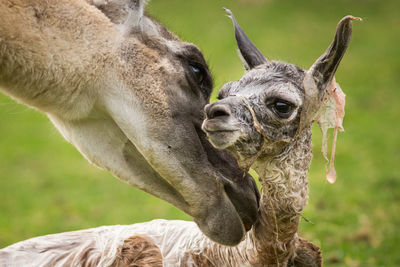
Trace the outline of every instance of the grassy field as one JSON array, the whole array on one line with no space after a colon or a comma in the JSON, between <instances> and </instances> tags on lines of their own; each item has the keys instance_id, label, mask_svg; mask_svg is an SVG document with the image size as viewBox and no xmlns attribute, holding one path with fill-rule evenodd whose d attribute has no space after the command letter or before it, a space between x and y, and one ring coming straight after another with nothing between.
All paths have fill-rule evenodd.
<instances>
[{"instance_id":1,"label":"grassy field","mask_svg":"<svg viewBox=\"0 0 400 267\"><path fill-rule=\"evenodd\" d=\"M231 24L222 11L221 6L230 7L247 33L264 54L271 59L282 60L297 64L306 68L327 48L333 36L337 22L344 16L350 14L365 18L363 23L354 23L352 42L335 77L347 95L346 115L344 124L346 131L339 135L336 160L338 180L333 186L324 180L325 164L320 152L321 136L318 128L314 129L314 158L310 173L310 201L303 215L314 223L302 221L300 234L322 247L325 266L400 266L400 88L400 7L397 0L389 1L370 0L312 1L243 0L239 1L206 0L153 0L149 6L149 13L156 17L185 40L195 43L202 49L213 71L216 83L215 93L224 82L238 79L243 73L243 69L237 57ZM59 134L44 115L16 103L4 95L0 96L0 247L35 236L105 225L137 223L157 218L174 219L191 219L172 206L127 185L91 165L70 145Z\"/></svg>"}]
</instances>

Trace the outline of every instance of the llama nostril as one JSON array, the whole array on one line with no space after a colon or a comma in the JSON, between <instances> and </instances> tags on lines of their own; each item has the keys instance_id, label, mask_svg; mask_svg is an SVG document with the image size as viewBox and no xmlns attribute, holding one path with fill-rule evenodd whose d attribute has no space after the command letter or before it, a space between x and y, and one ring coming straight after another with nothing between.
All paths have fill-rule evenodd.
<instances>
[{"instance_id":1,"label":"llama nostril","mask_svg":"<svg viewBox=\"0 0 400 267\"><path fill-rule=\"evenodd\" d=\"M213 119L217 117L230 116L230 111L226 106L220 105L215 105L208 109L207 116L209 119Z\"/></svg>"}]
</instances>

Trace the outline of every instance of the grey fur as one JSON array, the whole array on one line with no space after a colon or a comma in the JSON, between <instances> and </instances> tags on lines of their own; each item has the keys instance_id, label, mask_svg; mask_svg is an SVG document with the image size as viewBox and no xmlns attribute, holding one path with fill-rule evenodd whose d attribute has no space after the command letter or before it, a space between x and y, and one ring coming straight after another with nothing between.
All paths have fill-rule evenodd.
<instances>
[{"instance_id":1,"label":"grey fur","mask_svg":"<svg viewBox=\"0 0 400 267\"><path fill-rule=\"evenodd\" d=\"M295 65L277 61L262 62L248 70L238 81L226 83L220 90L218 96L219 101L205 107L205 111L208 117L217 109L223 107L229 110L228 116L220 116L218 120L227 127L232 131L232 127L239 131L232 140L226 135L222 138L213 138L209 126L217 123L212 121L203 124L203 128L209 135L210 140L216 147L225 148L236 154L240 159L247 158L252 155L256 155L262 144L261 140L266 138L270 142L281 142L288 143L303 129L313 121L309 121L304 125L300 123L300 119L307 112L302 109L311 105L315 108L306 111L315 112L319 105L316 99L311 99L307 93L312 88L305 88L305 79L307 71ZM319 91L318 99L322 101L328 84L332 81L335 72L344 54L350 40L351 32L351 20L357 19L351 16L346 16L338 24L334 40L327 50L313 65L309 70ZM279 118L272 105L278 101L291 104L293 114L288 118ZM261 131L255 131L254 126L254 120L249 110L249 106L254 111L256 118L260 123ZM247 50L254 50L251 41L238 43L238 45L248 45ZM234 19L235 31L240 27ZM248 104L244 103L243 98L247 100Z\"/></svg>"},{"instance_id":2,"label":"grey fur","mask_svg":"<svg viewBox=\"0 0 400 267\"><path fill-rule=\"evenodd\" d=\"M339 22L333 43L308 71L294 65L276 61L261 62L257 65L252 65L239 81L226 83L219 91L218 101L205 107L206 119L203 123L203 128L212 144L218 148L233 152L242 168L248 169L252 166L258 174L262 189L260 204L260 217L250 234L255 246L256 251L252 265L259 266L321 266L320 252L315 245L315 253L308 254L306 261L296 257L296 252L303 255L299 248L300 240L297 233L302 211L308 202L308 186L307 175L312 157L311 140L311 126L325 100L327 89L334 80L334 74L347 47L351 36L351 21L355 17L347 16ZM238 46L248 45L239 49L243 51L256 51L250 41L238 42ZM244 64L257 61L258 56L253 57L248 52L249 57ZM239 27L234 19L236 33ZM304 262L313 263L303 265ZM245 36L243 32L240 36Z\"/></svg>"}]
</instances>

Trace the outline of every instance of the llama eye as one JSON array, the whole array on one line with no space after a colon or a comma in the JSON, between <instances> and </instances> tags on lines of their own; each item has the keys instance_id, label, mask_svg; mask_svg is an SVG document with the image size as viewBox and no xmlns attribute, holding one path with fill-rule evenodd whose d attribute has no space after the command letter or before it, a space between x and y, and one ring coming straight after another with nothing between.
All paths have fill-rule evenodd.
<instances>
[{"instance_id":1,"label":"llama eye","mask_svg":"<svg viewBox=\"0 0 400 267\"><path fill-rule=\"evenodd\" d=\"M289 103L282 101L276 101L273 105L273 109L276 114L280 117L283 118L289 118L293 110L293 105L292 105Z\"/></svg>"},{"instance_id":2,"label":"llama eye","mask_svg":"<svg viewBox=\"0 0 400 267\"><path fill-rule=\"evenodd\" d=\"M196 80L200 85L204 79L204 72L201 67L200 67L193 65L189 65L189 67L192 73Z\"/></svg>"}]
</instances>

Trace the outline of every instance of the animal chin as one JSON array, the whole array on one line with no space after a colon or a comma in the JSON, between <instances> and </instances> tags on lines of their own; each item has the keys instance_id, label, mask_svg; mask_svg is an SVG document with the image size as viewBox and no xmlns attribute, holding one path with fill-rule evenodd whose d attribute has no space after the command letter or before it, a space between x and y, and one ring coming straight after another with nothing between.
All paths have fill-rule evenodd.
<instances>
[{"instance_id":1,"label":"animal chin","mask_svg":"<svg viewBox=\"0 0 400 267\"><path fill-rule=\"evenodd\" d=\"M218 122L215 122L215 120L205 120L202 125L202 129L207 135L208 140L210 141L215 148L221 149L225 149L234 144L238 139L240 134L239 133L238 129L235 128L228 125L225 125Z\"/></svg>"},{"instance_id":2,"label":"animal chin","mask_svg":"<svg viewBox=\"0 0 400 267\"><path fill-rule=\"evenodd\" d=\"M231 146L236 142L239 137L239 135L238 131L215 131L213 132L207 132L207 136L209 140L212 144L215 147L219 149L225 149Z\"/></svg>"},{"instance_id":3,"label":"animal chin","mask_svg":"<svg viewBox=\"0 0 400 267\"><path fill-rule=\"evenodd\" d=\"M244 238L247 230L243 222L232 203L228 198L226 194L225 195L220 201L216 206L211 208L207 214L198 219L194 219L197 224L203 233L207 235L210 239L218 243L229 246L234 246L241 242Z\"/></svg>"}]
</instances>

